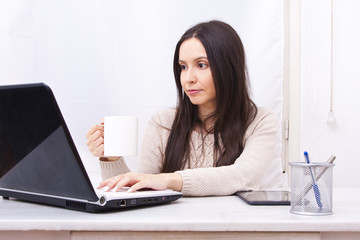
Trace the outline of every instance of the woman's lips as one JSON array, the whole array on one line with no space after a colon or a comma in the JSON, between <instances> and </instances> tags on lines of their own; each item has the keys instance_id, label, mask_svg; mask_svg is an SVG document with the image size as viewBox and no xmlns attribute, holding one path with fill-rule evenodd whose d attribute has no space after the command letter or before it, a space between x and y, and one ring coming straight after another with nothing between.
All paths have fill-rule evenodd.
<instances>
[{"instance_id":1,"label":"woman's lips","mask_svg":"<svg viewBox=\"0 0 360 240\"><path fill-rule=\"evenodd\" d=\"M193 95L198 93L202 90L190 89L186 91L188 92L187 93L191 95Z\"/></svg>"}]
</instances>

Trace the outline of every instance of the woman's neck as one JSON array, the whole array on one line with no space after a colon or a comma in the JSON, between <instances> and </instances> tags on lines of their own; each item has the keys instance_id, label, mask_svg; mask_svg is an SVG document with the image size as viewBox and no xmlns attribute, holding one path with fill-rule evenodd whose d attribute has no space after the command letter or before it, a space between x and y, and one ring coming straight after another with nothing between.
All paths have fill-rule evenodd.
<instances>
[{"instance_id":1,"label":"woman's neck","mask_svg":"<svg viewBox=\"0 0 360 240\"><path fill-rule=\"evenodd\" d=\"M215 110L213 109L208 109L210 108L205 109L199 108L198 115L198 116L202 123L202 126L197 126L195 129L196 131L201 132L212 132L213 127L215 123L215 118L213 115Z\"/></svg>"}]
</instances>

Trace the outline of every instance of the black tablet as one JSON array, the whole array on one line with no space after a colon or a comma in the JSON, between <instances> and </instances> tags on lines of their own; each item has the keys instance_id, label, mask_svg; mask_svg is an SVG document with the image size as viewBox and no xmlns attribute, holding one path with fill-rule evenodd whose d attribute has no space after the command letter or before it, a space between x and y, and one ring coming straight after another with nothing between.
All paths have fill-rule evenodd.
<instances>
[{"instance_id":1,"label":"black tablet","mask_svg":"<svg viewBox=\"0 0 360 240\"><path fill-rule=\"evenodd\" d=\"M251 205L290 205L290 192L288 191L239 191L235 193L243 200L247 203Z\"/></svg>"}]
</instances>

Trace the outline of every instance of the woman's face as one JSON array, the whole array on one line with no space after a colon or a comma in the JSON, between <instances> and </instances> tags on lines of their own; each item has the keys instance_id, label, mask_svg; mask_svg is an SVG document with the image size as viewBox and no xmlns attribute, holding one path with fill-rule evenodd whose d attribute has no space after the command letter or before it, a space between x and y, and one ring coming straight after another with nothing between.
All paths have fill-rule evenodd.
<instances>
[{"instance_id":1,"label":"woman's face","mask_svg":"<svg viewBox=\"0 0 360 240\"><path fill-rule=\"evenodd\" d=\"M212 75L207 56L205 49L200 41L196 38L190 38L182 43L179 50L179 64L181 67L181 73L180 78L182 87L187 96L189 97L192 104L197 105L201 114L206 115L210 114L215 110L216 106L216 93Z\"/></svg>"}]
</instances>

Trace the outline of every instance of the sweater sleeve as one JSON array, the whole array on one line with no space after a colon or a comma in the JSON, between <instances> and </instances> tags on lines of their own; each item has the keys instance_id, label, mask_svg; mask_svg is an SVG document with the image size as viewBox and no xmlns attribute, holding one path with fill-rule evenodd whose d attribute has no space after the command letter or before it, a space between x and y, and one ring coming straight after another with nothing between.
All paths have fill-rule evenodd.
<instances>
[{"instance_id":1,"label":"sweater sleeve","mask_svg":"<svg viewBox=\"0 0 360 240\"><path fill-rule=\"evenodd\" d=\"M164 153L170 128L172 124L174 117L175 109L169 109L154 115L149 122L145 131L141 147L139 158L140 163L138 172L150 174L156 174L161 173L164 161ZM123 156L119 160L115 161L99 161L100 163L101 175L104 180L112 177L117 175L126 173L130 171L128 167L125 162Z\"/></svg>"},{"instance_id":2,"label":"sweater sleeve","mask_svg":"<svg viewBox=\"0 0 360 240\"><path fill-rule=\"evenodd\" d=\"M275 154L275 145L278 138L279 130L279 123L278 119L274 113L269 111L258 118L258 115L248 129L244 150L232 165L227 166L204 168L190 169L177 171L183 177L183 187L182 191L185 196L199 196L222 195L230 195L240 190L253 189L258 189L264 173Z\"/></svg>"},{"instance_id":3,"label":"sweater sleeve","mask_svg":"<svg viewBox=\"0 0 360 240\"><path fill-rule=\"evenodd\" d=\"M125 162L123 157L122 156L119 160L115 161L104 161L100 160L99 162L100 166L101 174L102 179L105 180L114 176L126 173L130 171L128 167Z\"/></svg>"},{"instance_id":4,"label":"sweater sleeve","mask_svg":"<svg viewBox=\"0 0 360 240\"><path fill-rule=\"evenodd\" d=\"M152 174L158 174L162 172L164 161L165 152L167 141L172 123L173 121L174 109L169 109L169 110L159 113L153 116L149 122L145 131L142 143L141 148L139 159L139 172L143 173Z\"/></svg>"}]
</instances>

